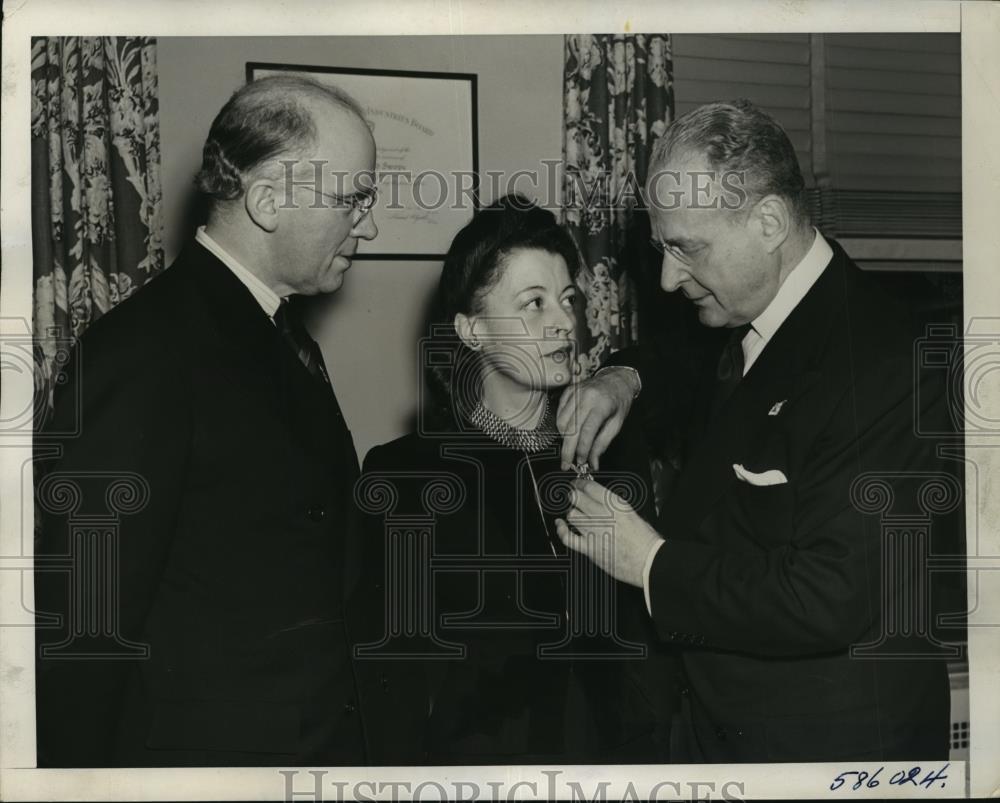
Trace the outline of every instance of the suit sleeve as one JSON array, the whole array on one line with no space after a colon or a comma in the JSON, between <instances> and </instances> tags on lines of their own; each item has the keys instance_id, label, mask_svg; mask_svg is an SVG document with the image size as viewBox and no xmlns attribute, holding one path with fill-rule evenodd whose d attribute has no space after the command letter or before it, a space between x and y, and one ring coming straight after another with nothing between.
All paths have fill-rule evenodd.
<instances>
[{"instance_id":1,"label":"suit sleeve","mask_svg":"<svg viewBox=\"0 0 1000 803\"><path fill-rule=\"evenodd\" d=\"M185 398L182 366L170 356L169 346L122 335L114 338L98 323L93 338L85 338L76 350L75 370L57 396L53 418L39 442L57 447L62 453L38 484L39 526L36 547L36 610L40 616L56 614L61 624L47 627L41 618L37 632L37 713L39 766L102 766L110 762L127 679L136 669L136 657L122 658L120 644L143 645L143 627L157 590L170 547L173 528L179 510L191 433L189 398ZM94 581L92 575L72 576L86 569L79 561L67 572L67 555L91 554L72 531L81 520L102 515L117 550L117 562L107 564L107 579ZM73 627L82 628L81 613L107 595L118 623L111 637L69 640ZM56 487L75 487L79 501L68 510L54 501ZM128 487L117 504L109 491L119 479ZM100 657L80 657L80 653L96 651ZM85 602L71 591L75 586ZM127 499L135 493L134 506Z\"/></svg>"},{"instance_id":2,"label":"suit sleeve","mask_svg":"<svg viewBox=\"0 0 1000 803\"><path fill-rule=\"evenodd\" d=\"M595 472L595 479L603 484L610 480L625 480L624 489L628 491L629 501L644 520L655 525L657 514L653 489L653 480L651 476L649 450L641 428L638 410L633 410L625 420L619 433L609 446L602 460L606 470Z\"/></svg>"},{"instance_id":3,"label":"suit sleeve","mask_svg":"<svg viewBox=\"0 0 1000 803\"><path fill-rule=\"evenodd\" d=\"M900 498L913 498L904 474L940 468L928 443L913 435L913 398L909 381L886 381L888 367L883 365L843 394L813 441L794 492L792 535L786 543L752 551L725 550L686 533L663 533L667 540L655 556L650 575L651 612L660 638L765 655L793 655L839 650L857 642L873 624L880 611L881 538L879 516L861 512L852 501L852 482L864 472L899 472L891 492ZM759 532L748 534L757 543L769 543Z\"/></svg>"},{"instance_id":4,"label":"suit sleeve","mask_svg":"<svg viewBox=\"0 0 1000 803\"><path fill-rule=\"evenodd\" d=\"M642 384L642 390L630 413L651 457L658 457L677 452L683 437L683 426L690 420L694 402L694 390L703 354L683 338L679 343L668 344L658 340L637 344L611 354L603 367L626 366L637 370Z\"/></svg>"}]
</instances>

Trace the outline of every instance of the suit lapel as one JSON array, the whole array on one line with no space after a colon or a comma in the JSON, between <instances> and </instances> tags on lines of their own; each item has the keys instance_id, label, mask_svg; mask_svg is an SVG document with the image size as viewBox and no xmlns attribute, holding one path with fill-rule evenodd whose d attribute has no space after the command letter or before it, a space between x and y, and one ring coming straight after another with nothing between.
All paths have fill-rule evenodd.
<instances>
[{"instance_id":1,"label":"suit lapel","mask_svg":"<svg viewBox=\"0 0 1000 803\"><path fill-rule=\"evenodd\" d=\"M260 393L271 400L276 411L299 446L328 463L332 460L340 464L348 456L357 474L357 456L332 389L313 377L285 341L245 285L217 258L197 243L191 243L177 263L189 266L193 280L201 290L212 315L219 323L220 335L229 345L236 370L255 379Z\"/></svg>"},{"instance_id":2,"label":"suit lapel","mask_svg":"<svg viewBox=\"0 0 1000 803\"><path fill-rule=\"evenodd\" d=\"M191 279L201 292L212 318L218 322L220 335L232 348L233 358L263 374L273 365L279 354L280 340L271 322L249 290L223 263L199 244L191 242L177 261L190 271Z\"/></svg>"},{"instance_id":3,"label":"suit lapel","mask_svg":"<svg viewBox=\"0 0 1000 803\"><path fill-rule=\"evenodd\" d=\"M775 403L792 398L803 383L811 381L810 375L818 353L830 336L834 316L843 305L846 259L840 247L833 243L834 257L812 287L784 321L721 410L693 451L661 513L660 522L661 532L669 538L671 533L692 534L737 480L732 464L741 462L766 433L766 427L772 420L769 413ZM702 403L697 408L708 409L712 389L710 381L702 387Z\"/></svg>"}]
</instances>

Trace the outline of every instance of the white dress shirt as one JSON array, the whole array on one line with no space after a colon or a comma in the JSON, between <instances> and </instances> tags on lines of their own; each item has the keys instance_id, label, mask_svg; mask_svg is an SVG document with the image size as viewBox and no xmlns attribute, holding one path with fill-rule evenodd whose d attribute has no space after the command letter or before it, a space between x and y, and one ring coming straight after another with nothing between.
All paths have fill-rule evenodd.
<instances>
[{"instance_id":1,"label":"white dress shirt","mask_svg":"<svg viewBox=\"0 0 1000 803\"><path fill-rule=\"evenodd\" d=\"M816 229L812 245L804 257L791 271L780 286L775 296L762 313L751 322L751 328L744 337L741 343L744 359L743 377L745 376L784 321L803 298L832 259L833 253L830 246ZM647 609L652 616L649 590L649 578L654 558L665 540L659 540L651 547L646 559L643 572L643 588Z\"/></svg>"},{"instance_id":2,"label":"white dress shirt","mask_svg":"<svg viewBox=\"0 0 1000 803\"><path fill-rule=\"evenodd\" d=\"M208 235L204 226L199 226L196 232L195 240L219 259L247 288L268 316L272 320L281 303L281 298L258 277L244 266Z\"/></svg>"}]
</instances>

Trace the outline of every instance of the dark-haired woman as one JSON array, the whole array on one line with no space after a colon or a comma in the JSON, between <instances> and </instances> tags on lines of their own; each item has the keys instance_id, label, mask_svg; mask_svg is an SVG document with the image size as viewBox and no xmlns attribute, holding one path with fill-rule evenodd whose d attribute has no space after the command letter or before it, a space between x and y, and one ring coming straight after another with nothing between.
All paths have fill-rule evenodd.
<instances>
[{"instance_id":1,"label":"dark-haired woman","mask_svg":"<svg viewBox=\"0 0 1000 803\"><path fill-rule=\"evenodd\" d=\"M355 498L365 513L359 546L360 577L352 605L361 708L371 762L377 764L659 763L666 760L664 729L669 707L669 661L656 650L640 590L618 583L560 545L553 520L564 514L570 473L561 470L554 414L560 391L573 379L577 249L553 215L518 196L509 196L480 212L454 239L445 262L436 298L436 326L422 353L436 396L421 408L418 431L369 452ZM653 514L647 463L633 427L626 425L604 458L598 479L632 501L649 519Z\"/></svg>"}]
</instances>

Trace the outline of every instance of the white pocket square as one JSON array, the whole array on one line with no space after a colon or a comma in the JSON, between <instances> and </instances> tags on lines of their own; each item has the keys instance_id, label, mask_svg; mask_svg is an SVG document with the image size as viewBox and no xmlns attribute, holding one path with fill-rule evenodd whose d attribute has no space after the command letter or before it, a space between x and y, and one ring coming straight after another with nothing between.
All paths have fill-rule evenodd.
<instances>
[{"instance_id":1,"label":"white pocket square","mask_svg":"<svg viewBox=\"0 0 1000 803\"><path fill-rule=\"evenodd\" d=\"M760 473L753 472L746 469L740 464L733 464L734 471L738 479L749 484L757 486L770 486L784 484L788 482L787 478L782 471L775 469L768 470Z\"/></svg>"}]
</instances>

